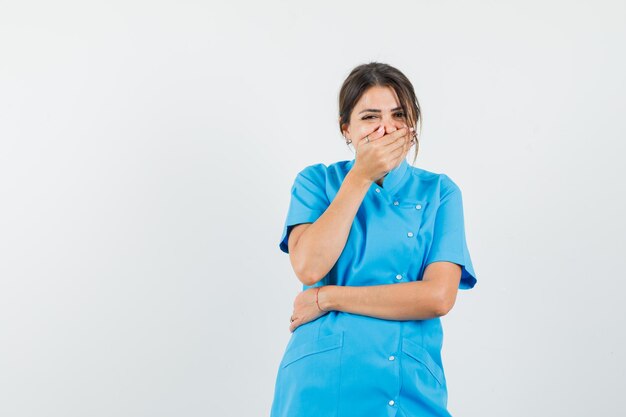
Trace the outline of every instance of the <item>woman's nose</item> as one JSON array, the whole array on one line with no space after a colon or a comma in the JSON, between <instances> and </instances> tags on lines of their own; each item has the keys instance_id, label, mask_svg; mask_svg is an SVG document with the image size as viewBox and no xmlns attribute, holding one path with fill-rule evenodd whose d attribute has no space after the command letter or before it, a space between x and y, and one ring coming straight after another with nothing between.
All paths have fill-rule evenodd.
<instances>
[{"instance_id":1,"label":"woman's nose","mask_svg":"<svg viewBox=\"0 0 626 417\"><path fill-rule=\"evenodd\" d=\"M387 134L395 131L402 128L404 126L396 120L392 120L388 119L386 121L384 118L381 124L384 126L385 132L385 134Z\"/></svg>"}]
</instances>

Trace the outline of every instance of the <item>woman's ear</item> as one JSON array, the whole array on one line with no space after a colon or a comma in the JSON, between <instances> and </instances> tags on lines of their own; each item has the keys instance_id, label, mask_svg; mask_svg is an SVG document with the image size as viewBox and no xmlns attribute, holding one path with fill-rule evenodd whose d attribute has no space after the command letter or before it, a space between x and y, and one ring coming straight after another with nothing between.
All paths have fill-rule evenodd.
<instances>
[{"instance_id":1,"label":"woman's ear","mask_svg":"<svg viewBox=\"0 0 626 417\"><path fill-rule=\"evenodd\" d=\"M342 135L347 139L352 139L348 136L350 136L349 129L348 131L349 125L345 123L341 125L342 131Z\"/></svg>"}]
</instances>

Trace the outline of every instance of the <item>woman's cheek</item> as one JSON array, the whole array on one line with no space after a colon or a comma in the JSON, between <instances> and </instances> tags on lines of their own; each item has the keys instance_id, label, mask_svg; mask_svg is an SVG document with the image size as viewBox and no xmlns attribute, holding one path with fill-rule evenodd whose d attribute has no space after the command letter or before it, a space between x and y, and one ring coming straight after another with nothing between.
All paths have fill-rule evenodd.
<instances>
[{"instance_id":1,"label":"woman's cheek","mask_svg":"<svg viewBox=\"0 0 626 417\"><path fill-rule=\"evenodd\" d=\"M363 126L363 127L359 129L359 137L362 138L363 138L368 134L372 132L372 130L370 126Z\"/></svg>"}]
</instances>

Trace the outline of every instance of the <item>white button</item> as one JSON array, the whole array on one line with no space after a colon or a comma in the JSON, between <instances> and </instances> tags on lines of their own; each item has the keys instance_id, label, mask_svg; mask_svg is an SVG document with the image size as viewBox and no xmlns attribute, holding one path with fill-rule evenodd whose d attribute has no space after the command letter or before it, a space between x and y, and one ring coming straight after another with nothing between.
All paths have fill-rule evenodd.
<instances>
[{"instance_id":1,"label":"white button","mask_svg":"<svg viewBox=\"0 0 626 417\"><path fill-rule=\"evenodd\" d=\"M419 210L420 209L422 208L421 204L419 204L414 207Z\"/></svg>"},{"instance_id":2,"label":"white button","mask_svg":"<svg viewBox=\"0 0 626 417\"><path fill-rule=\"evenodd\" d=\"M408 237L412 237L413 235L413 233L412 232L408 232L407 235Z\"/></svg>"},{"instance_id":3,"label":"white button","mask_svg":"<svg viewBox=\"0 0 626 417\"><path fill-rule=\"evenodd\" d=\"M402 275L401 274L397 274L399 275L396 275L396 279L401 280L402 279Z\"/></svg>"},{"instance_id":4,"label":"white button","mask_svg":"<svg viewBox=\"0 0 626 417\"><path fill-rule=\"evenodd\" d=\"M392 361L395 359L395 356L391 355L390 357L389 355L389 360Z\"/></svg>"},{"instance_id":5,"label":"white button","mask_svg":"<svg viewBox=\"0 0 626 417\"><path fill-rule=\"evenodd\" d=\"M396 207L397 205L398 207L399 203L398 201L394 201L393 203Z\"/></svg>"},{"instance_id":6,"label":"white button","mask_svg":"<svg viewBox=\"0 0 626 417\"><path fill-rule=\"evenodd\" d=\"M394 400L390 400L388 404L391 406L392 406L396 403L395 402Z\"/></svg>"},{"instance_id":7,"label":"white button","mask_svg":"<svg viewBox=\"0 0 626 417\"><path fill-rule=\"evenodd\" d=\"M381 189L377 188L374 190L378 193L381 191L379 190Z\"/></svg>"}]
</instances>

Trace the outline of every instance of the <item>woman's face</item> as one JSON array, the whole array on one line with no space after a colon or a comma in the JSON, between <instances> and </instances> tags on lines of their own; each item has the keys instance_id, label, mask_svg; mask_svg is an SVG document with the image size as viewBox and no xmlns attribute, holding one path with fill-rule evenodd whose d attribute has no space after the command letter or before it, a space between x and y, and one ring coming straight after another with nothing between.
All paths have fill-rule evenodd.
<instances>
[{"instance_id":1,"label":"woman's face","mask_svg":"<svg viewBox=\"0 0 626 417\"><path fill-rule=\"evenodd\" d=\"M355 106L350 116L350 122L348 126L344 125L344 134L347 139L351 139L354 147L357 148L360 141L365 140L365 136L377 130L381 125L385 128L385 135L407 125L407 118L401 107L394 90L390 87L373 86L367 89Z\"/></svg>"}]
</instances>

